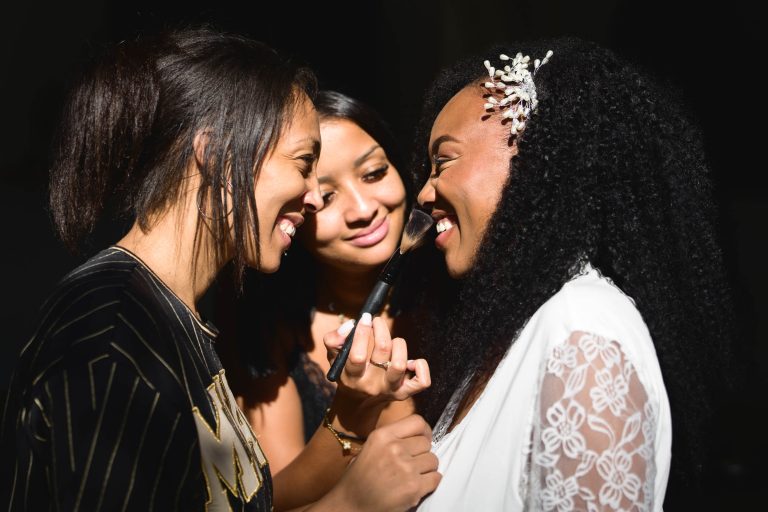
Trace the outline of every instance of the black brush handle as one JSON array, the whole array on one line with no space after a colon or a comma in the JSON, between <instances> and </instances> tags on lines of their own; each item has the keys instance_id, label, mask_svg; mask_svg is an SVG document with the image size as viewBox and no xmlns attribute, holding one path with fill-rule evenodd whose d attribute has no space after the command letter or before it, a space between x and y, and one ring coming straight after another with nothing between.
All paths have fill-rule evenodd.
<instances>
[{"instance_id":1,"label":"black brush handle","mask_svg":"<svg viewBox=\"0 0 768 512\"><path fill-rule=\"evenodd\" d=\"M403 258L404 254L400 252L399 246L389 260L380 274L377 282L367 298L358 316L358 319L353 328L347 336L343 345L327 374L328 381L336 382L340 375L342 369L346 363L359 319L365 313L369 313L373 316L380 312L386 300L389 289L394 282L402 266Z\"/></svg>"}]
</instances>

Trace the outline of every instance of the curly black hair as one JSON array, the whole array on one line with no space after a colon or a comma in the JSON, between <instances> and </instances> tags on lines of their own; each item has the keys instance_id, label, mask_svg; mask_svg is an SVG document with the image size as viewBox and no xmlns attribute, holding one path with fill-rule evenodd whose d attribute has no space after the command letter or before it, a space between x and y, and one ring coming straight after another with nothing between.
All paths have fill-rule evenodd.
<instances>
[{"instance_id":1,"label":"curly black hair","mask_svg":"<svg viewBox=\"0 0 768 512\"><path fill-rule=\"evenodd\" d=\"M484 78L483 60L517 52L540 58L551 48L555 56L535 76L539 102L518 142L518 153L510 160L510 175L470 271L434 310L419 342L431 365L434 385L420 405L428 420L434 423L464 376L475 372L477 382L487 379L532 314L575 275L584 257L634 299L655 343L673 413L673 448L672 481L686 486L697 481L706 452L703 438L712 411L711 398L722 382L723 369L729 359L732 328L730 299L717 232L718 221L701 136L669 86L662 86L647 73L593 43L569 38L499 47L459 63L441 73L428 91L415 142L420 149L411 166L417 191L431 171L426 150L431 126L446 102L466 86Z\"/></svg>"}]
</instances>

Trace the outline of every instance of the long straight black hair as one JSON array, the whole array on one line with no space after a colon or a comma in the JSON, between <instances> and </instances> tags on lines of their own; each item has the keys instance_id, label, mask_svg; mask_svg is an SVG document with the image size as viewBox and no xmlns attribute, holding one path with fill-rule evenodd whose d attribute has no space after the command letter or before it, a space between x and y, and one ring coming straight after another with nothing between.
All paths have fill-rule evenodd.
<instances>
[{"instance_id":1,"label":"long straight black hair","mask_svg":"<svg viewBox=\"0 0 768 512\"><path fill-rule=\"evenodd\" d=\"M245 265L245 244L252 244L258 252L258 218L254 195L254 179L279 138L284 125L304 96L314 97L317 83L312 72L287 60L262 43L204 28L172 31L154 37L118 44L85 72L68 97L57 136L50 182L50 204L58 234L69 247L76 250L103 220L118 218L136 221L143 230L151 226L152 218L178 197L191 159L195 157L202 177L197 199L200 206L195 244L199 245L203 224L211 230L215 243L213 248L215 261L223 262L232 248L238 284ZM194 139L201 134L205 138L204 150L195 154ZM231 189L231 206L226 195L216 192L225 187ZM230 221L235 235L230 237Z\"/></svg>"}]
</instances>

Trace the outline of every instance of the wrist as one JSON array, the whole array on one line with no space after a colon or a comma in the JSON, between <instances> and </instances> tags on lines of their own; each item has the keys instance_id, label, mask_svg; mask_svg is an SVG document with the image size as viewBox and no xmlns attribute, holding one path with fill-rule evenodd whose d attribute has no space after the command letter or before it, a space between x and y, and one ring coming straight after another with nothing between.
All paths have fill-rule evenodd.
<instances>
[{"instance_id":1,"label":"wrist","mask_svg":"<svg viewBox=\"0 0 768 512\"><path fill-rule=\"evenodd\" d=\"M366 439L346 432L333 425L335 416L329 407L326 412L323 418L323 427L329 431L342 448L342 455L347 456L356 456L360 451Z\"/></svg>"},{"instance_id":2,"label":"wrist","mask_svg":"<svg viewBox=\"0 0 768 512\"><path fill-rule=\"evenodd\" d=\"M385 409L389 402L380 400L348 400L337 395L326 414L332 427L338 431L343 432L349 435L364 439L374 430L379 420L381 413Z\"/></svg>"}]
</instances>

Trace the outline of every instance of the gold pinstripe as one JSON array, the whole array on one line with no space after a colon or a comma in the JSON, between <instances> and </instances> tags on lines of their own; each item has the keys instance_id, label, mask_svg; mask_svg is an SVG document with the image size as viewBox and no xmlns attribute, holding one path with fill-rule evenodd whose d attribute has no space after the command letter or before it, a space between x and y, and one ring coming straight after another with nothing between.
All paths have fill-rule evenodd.
<instances>
[{"instance_id":1,"label":"gold pinstripe","mask_svg":"<svg viewBox=\"0 0 768 512\"><path fill-rule=\"evenodd\" d=\"M52 333L52 336L55 336L68 327L91 315L96 312L106 308L113 305L120 303L120 300L114 300L100 305L70 321L60 326L57 330Z\"/></svg>"},{"instance_id":2,"label":"gold pinstripe","mask_svg":"<svg viewBox=\"0 0 768 512\"><path fill-rule=\"evenodd\" d=\"M77 339L72 342L69 346L73 346L77 344L97 337L103 334L112 329L114 329L115 325L110 325L110 326L95 332L91 334Z\"/></svg>"},{"instance_id":3,"label":"gold pinstripe","mask_svg":"<svg viewBox=\"0 0 768 512\"><path fill-rule=\"evenodd\" d=\"M145 423L144 429L141 436L138 447L136 451L136 456L131 474L131 477L122 508L120 512L125 512L129 499L130 498L135 480L136 471L138 467L138 463L145 439L149 424L150 424L152 416L159 400L160 394L156 393L155 397Z\"/></svg>"},{"instance_id":4,"label":"gold pinstripe","mask_svg":"<svg viewBox=\"0 0 768 512\"><path fill-rule=\"evenodd\" d=\"M96 427L93 436L82 478L76 501L73 510L78 511L82 498L90 469L90 467L98 439L99 433L108 401L108 399L111 389L116 368L116 363L113 362L111 368L107 385L102 403L102 407L98 418Z\"/></svg>"},{"instance_id":5,"label":"gold pinstripe","mask_svg":"<svg viewBox=\"0 0 768 512\"><path fill-rule=\"evenodd\" d=\"M137 376L134 380L133 386L127 404L125 405L124 412L115 445L113 447L102 483L102 486L96 508L96 510L100 510L101 506L109 479L116 454L120 445L127 420L128 414L136 392L140 380ZM140 454L137 452L136 457L138 458Z\"/></svg>"},{"instance_id":6,"label":"gold pinstripe","mask_svg":"<svg viewBox=\"0 0 768 512\"><path fill-rule=\"evenodd\" d=\"M96 407L95 384L93 374L93 364L101 360L105 359L109 357L106 353L93 359L88 362L88 367L90 383L91 398L92 408L95 412Z\"/></svg>"},{"instance_id":7,"label":"gold pinstripe","mask_svg":"<svg viewBox=\"0 0 768 512\"><path fill-rule=\"evenodd\" d=\"M48 371L50 369L57 364L63 359L63 355L62 357L57 358L54 360L43 369L32 381L32 386L37 385L37 384L45 375Z\"/></svg>"},{"instance_id":8,"label":"gold pinstripe","mask_svg":"<svg viewBox=\"0 0 768 512\"><path fill-rule=\"evenodd\" d=\"M14 472L13 483L11 487L11 493L8 510L10 511L13 503L14 503L15 494L17 478L18 474L18 458L15 462L14 468Z\"/></svg>"},{"instance_id":9,"label":"gold pinstripe","mask_svg":"<svg viewBox=\"0 0 768 512\"><path fill-rule=\"evenodd\" d=\"M71 470L74 474L75 468L74 453L72 431L71 411L69 395L69 387L67 371L65 369L63 373L64 387L65 403L67 423L68 449L69 447L70 463Z\"/></svg>"},{"instance_id":10,"label":"gold pinstripe","mask_svg":"<svg viewBox=\"0 0 768 512\"><path fill-rule=\"evenodd\" d=\"M51 428L52 424L45 414L45 411L43 406L39 399L36 396L33 400L33 402L39 409L41 413L41 415L48 428Z\"/></svg>"},{"instance_id":11,"label":"gold pinstripe","mask_svg":"<svg viewBox=\"0 0 768 512\"><path fill-rule=\"evenodd\" d=\"M162 470L165 462L165 458L173 438L181 416L181 412L177 414L170 432L158 466L155 482L153 486L149 501L150 505L149 512L154 511L154 501L157 488L162 474Z\"/></svg>"},{"instance_id":12,"label":"gold pinstripe","mask_svg":"<svg viewBox=\"0 0 768 512\"><path fill-rule=\"evenodd\" d=\"M174 378L180 387L182 385L180 380L176 374L173 370L168 364L151 346L131 323L120 313L116 315L129 327L134 334L141 342L152 354L168 371Z\"/></svg>"},{"instance_id":13,"label":"gold pinstripe","mask_svg":"<svg viewBox=\"0 0 768 512\"><path fill-rule=\"evenodd\" d=\"M29 485L31 478L31 474L34 458L33 454L34 453L30 452L29 457L29 462L27 472L27 476L25 484L24 499L24 509L28 511L28 500L27 500L29 492Z\"/></svg>"},{"instance_id":14,"label":"gold pinstripe","mask_svg":"<svg viewBox=\"0 0 768 512\"><path fill-rule=\"evenodd\" d=\"M126 351L121 347L114 342L110 342L110 345L114 348L130 361L134 367L136 371L147 386L154 391L157 391L155 387L146 377L133 357Z\"/></svg>"}]
</instances>

